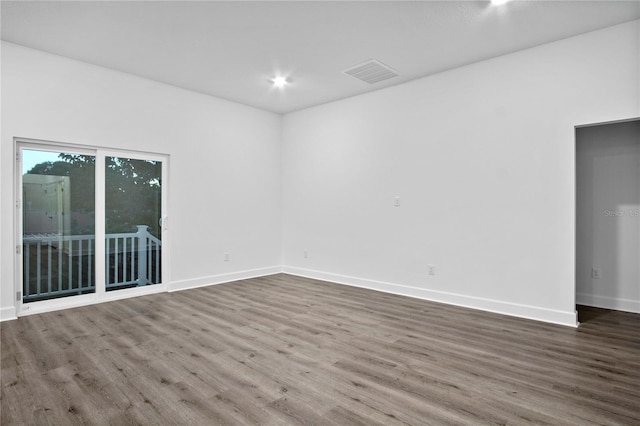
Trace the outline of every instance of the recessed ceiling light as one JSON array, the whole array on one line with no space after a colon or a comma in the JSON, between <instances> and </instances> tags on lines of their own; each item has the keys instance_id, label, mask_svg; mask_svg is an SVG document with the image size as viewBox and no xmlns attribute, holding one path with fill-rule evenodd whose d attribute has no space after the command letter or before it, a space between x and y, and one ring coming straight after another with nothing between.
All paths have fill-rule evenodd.
<instances>
[{"instance_id":1,"label":"recessed ceiling light","mask_svg":"<svg viewBox=\"0 0 640 426\"><path fill-rule=\"evenodd\" d=\"M503 5L510 1L511 0L491 0L491 4L494 6L498 6Z\"/></svg>"},{"instance_id":2,"label":"recessed ceiling light","mask_svg":"<svg viewBox=\"0 0 640 426\"><path fill-rule=\"evenodd\" d=\"M275 76L271 81L274 86L278 88L281 88L290 83L290 79L286 77L280 76Z\"/></svg>"}]
</instances>

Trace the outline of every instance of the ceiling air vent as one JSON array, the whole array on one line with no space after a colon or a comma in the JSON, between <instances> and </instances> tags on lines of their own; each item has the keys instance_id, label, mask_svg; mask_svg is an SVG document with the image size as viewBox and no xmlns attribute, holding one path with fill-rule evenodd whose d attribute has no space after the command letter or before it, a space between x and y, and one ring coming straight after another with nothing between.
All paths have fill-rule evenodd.
<instances>
[{"instance_id":1,"label":"ceiling air vent","mask_svg":"<svg viewBox=\"0 0 640 426\"><path fill-rule=\"evenodd\" d=\"M367 83L373 84L395 77L399 75L396 71L376 60L372 59L350 68L342 72Z\"/></svg>"}]
</instances>

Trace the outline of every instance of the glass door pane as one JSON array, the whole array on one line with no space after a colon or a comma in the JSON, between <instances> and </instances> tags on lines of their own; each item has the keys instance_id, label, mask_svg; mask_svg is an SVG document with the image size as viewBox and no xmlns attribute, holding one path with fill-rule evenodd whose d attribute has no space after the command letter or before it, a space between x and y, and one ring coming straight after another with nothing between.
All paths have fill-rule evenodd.
<instances>
[{"instance_id":1,"label":"glass door pane","mask_svg":"<svg viewBox=\"0 0 640 426\"><path fill-rule=\"evenodd\" d=\"M23 303L71 296L95 292L95 156L30 149L22 149L22 222Z\"/></svg>"},{"instance_id":2,"label":"glass door pane","mask_svg":"<svg viewBox=\"0 0 640 426\"><path fill-rule=\"evenodd\" d=\"M107 156L105 160L105 205L106 291L151 285L161 284L161 261L162 239L161 218L162 162L149 160Z\"/></svg>"}]
</instances>

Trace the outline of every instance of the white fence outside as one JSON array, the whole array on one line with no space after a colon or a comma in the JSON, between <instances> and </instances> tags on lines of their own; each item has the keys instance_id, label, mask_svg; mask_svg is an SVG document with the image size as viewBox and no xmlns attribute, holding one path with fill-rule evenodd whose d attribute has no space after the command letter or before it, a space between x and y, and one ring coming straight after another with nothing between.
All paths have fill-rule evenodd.
<instances>
[{"instance_id":1,"label":"white fence outside","mask_svg":"<svg viewBox=\"0 0 640 426\"><path fill-rule=\"evenodd\" d=\"M39 234L23 236L23 301L28 302L78 294L95 292L95 235L61 235ZM161 282L161 241L148 232L148 226L138 224L136 233L107 234L105 242L106 260L106 287L107 291L130 287L157 284Z\"/></svg>"}]
</instances>

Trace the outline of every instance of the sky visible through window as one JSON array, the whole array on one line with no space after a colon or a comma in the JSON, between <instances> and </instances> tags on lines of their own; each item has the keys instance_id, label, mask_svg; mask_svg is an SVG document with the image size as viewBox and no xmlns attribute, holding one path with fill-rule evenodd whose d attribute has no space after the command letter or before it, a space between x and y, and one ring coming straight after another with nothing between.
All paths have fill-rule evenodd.
<instances>
[{"instance_id":1,"label":"sky visible through window","mask_svg":"<svg viewBox=\"0 0 640 426\"><path fill-rule=\"evenodd\" d=\"M23 150L23 174L26 173L34 167L34 166L43 162L51 161L52 162L58 161L62 161L59 157L59 152L42 151L32 150Z\"/></svg>"}]
</instances>

